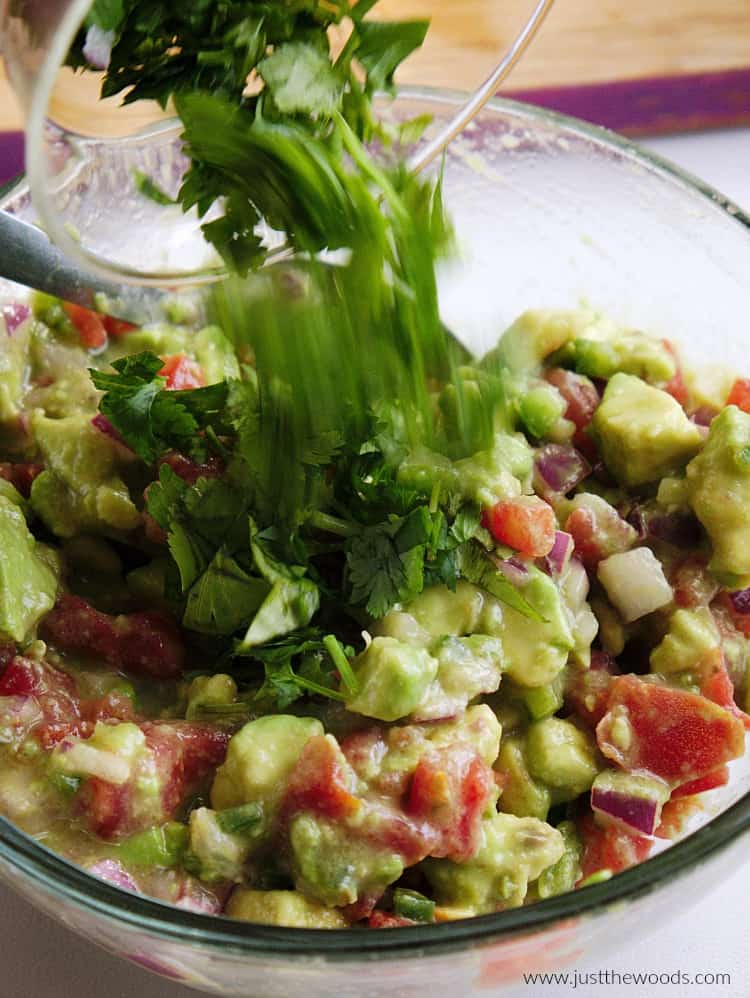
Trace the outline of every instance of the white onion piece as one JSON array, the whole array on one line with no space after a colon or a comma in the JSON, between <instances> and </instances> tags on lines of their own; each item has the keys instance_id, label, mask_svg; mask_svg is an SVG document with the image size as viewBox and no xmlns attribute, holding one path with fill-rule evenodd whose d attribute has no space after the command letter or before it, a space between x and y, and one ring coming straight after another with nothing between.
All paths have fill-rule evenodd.
<instances>
[{"instance_id":1,"label":"white onion piece","mask_svg":"<svg viewBox=\"0 0 750 998\"><path fill-rule=\"evenodd\" d=\"M597 575L609 598L625 622L632 622L669 603L673 597L672 589L665 577L661 564L649 548L641 547L612 555L599 563Z\"/></svg>"}]
</instances>

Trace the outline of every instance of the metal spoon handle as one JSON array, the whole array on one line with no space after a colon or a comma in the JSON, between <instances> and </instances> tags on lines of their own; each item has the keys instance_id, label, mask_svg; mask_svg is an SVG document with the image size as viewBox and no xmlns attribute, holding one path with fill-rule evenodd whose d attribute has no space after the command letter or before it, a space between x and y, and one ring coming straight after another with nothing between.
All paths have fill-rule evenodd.
<instances>
[{"instance_id":1,"label":"metal spoon handle","mask_svg":"<svg viewBox=\"0 0 750 998\"><path fill-rule=\"evenodd\" d=\"M83 271L53 245L42 230L4 211L0 211L0 244L3 253L2 276L7 279L89 308L95 308L100 297L106 299L108 313L139 325L160 314L158 304L163 301L164 292L155 288L121 285L103 280Z\"/></svg>"},{"instance_id":2,"label":"metal spoon handle","mask_svg":"<svg viewBox=\"0 0 750 998\"><path fill-rule=\"evenodd\" d=\"M532 40L552 6L555 0L538 0L533 11L521 30L490 75L438 134L435 138L414 153L407 163L410 170L418 172L428 166L463 129L469 124L491 97L495 95L500 84L510 73Z\"/></svg>"}]
</instances>

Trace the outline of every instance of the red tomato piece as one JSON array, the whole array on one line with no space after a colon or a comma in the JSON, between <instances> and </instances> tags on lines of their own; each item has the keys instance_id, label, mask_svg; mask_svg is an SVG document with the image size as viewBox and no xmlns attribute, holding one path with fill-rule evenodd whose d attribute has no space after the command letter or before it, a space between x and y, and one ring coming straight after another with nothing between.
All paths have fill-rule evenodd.
<instances>
[{"instance_id":1,"label":"red tomato piece","mask_svg":"<svg viewBox=\"0 0 750 998\"><path fill-rule=\"evenodd\" d=\"M723 707L740 719L746 729L750 730L750 717L737 706L734 696L734 686L727 670L726 659L721 651L717 650L716 654L709 656L701 662L702 674L700 693L709 700Z\"/></svg>"},{"instance_id":2,"label":"red tomato piece","mask_svg":"<svg viewBox=\"0 0 750 998\"><path fill-rule=\"evenodd\" d=\"M84 818L87 824L94 833L104 839L113 839L123 835L130 834L138 829L139 825L133 825L130 818L132 789L130 783L118 786L97 777L92 777L83 781L75 797L74 812ZM159 817L152 811L148 816L144 816L149 825Z\"/></svg>"},{"instance_id":3,"label":"red tomato piece","mask_svg":"<svg viewBox=\"0 0 750 998\"><path fill-rule=\"evenodd\" d=\"M106 331L109 335L115 338L120 338L138 327L133 324L105 314L102 318L103 325Z\"/></svg>"},{"instance_id":4,"label":"red tomato piece","mask_svg":"<svg viewBox=\"0 0 750 998\"><path fill-rule=\"evenodd\" d=\"M746 412L750 414L750 379L744 378L739 378L735 380L726 401L726 405L734 405Z\"/></svg>"},{"instance_id":5,"label":"red tomato piece","mask_svg":"<svg viewBox=\"0 0 750 998\"><path fill-rule=\"evenodd\" d=\"M726 785L729 780L729 768L725 765L702 777L684 784L674 789L671 795L671 800L697 795L712 789Z\"/></svg>"},{"instance_id":6,"label":"red tomato piece","mask_svg":"<svg viewBox=\"0 0 750 998\"><path fill-rule=\"evenodd\" d=\"M428 854L438 858L448 857L456 862L466 861L477 852L482 816L495 789L494 774L473 749L463 745L456 745L432 751L422 757L413 775L405 809L408 816L432 826L437 833L437 840Z\"/></svg>"},{"instance_id":7,"label":"red tomato piece","mask_svg":"<svg viewBox=\"0 0 750 998\"><path fill-rule=\"evenodd\" d=\"M101 316L96 312L79 305L67 302L62 304L66 313L78 332L82 347L89 349L99 349L107 344L107 332Z\"/></svg>"},{"instance_id":8,"label":"red tomato piece","mask_svg":"<svg viewBox=\"0 0 750 998\"><path fill-rule=\"evenodd\" d=\"M554 511L547 503L535 496L522 496L509 500L502 500L483 513L483 522L498 542L509 546L530 557L543 557L549 553L554 544L557 525Z\"/></svg>"},{"instance_id":9,"label":"red tomato piece","mask_svg":"<svg viewBox=\"0 0 750 998\"><path fill-rule=\"evenodd\" d=\"M597 726L596 732L598 744L603 754L627 771L647 771L674 785L679 785L703 776L742 754L744 747L744 732L742 722L730 712L697 694L645 681L632 674L614 678L609 696L607 712Z\"/></svg>"},{"instance_id":10,"label":"red tomato piece","mask_svg":"<svg viewBox=\"0 0 750 998\"><path fill-rule=\"evenodd\" d=\"M584 670L571 670L565 695L566 706L593 730L607 711L610 690L614 677L609 669L594 668L592 652L592 667Z\"/></svg>"},{"instance_id":11,"label":"red tomato piece","mask_svg":"<svg viewBox=\"0 0 750 998\"><path fill-rule=\"evenodd\" d=\"M350 792L354 777L338 745L331 738L322 735L309 738L290 776L281 809L282 818L289 819L295 814L305 811L335 820L343 820L357 813L363 804L362 800Z\"/></svg>"},{"instance_id":12,"label":"red tomato piece","mask_svg":"<svg viewBox=\"0 0 750 998\"><path fill-rule=\"evenodd\" d=\"M581 863L582 880L602 870L610 870L614 873L620 872L643 861L648 857L652 844L650 839L629 833L614 825L599 826L591 812L578 819L578 830L583 842L584 851Z\"/></svg>"},{"instance_id":13,"label":"red tomato piece","mask_svg":"<svg viewBox=\"0 0 750 998\"><path fill-rule=\"evenodd\" d=\"M205 386L205 377L199 364L184 354L180 353L165 357L163 366L159 372L161 376L166 378L166 389L173 390L193 389Z\"/></svg>"},{"instance_id":14,"label":"red tomato piece","mask_svg":"<svg viewBox=\"0 0 750 998\"><path fill-rule=\"evenodd\" d=\"M544 376L546 380L558 390L566 402L567 406L564 417L574 423L578 431L584 430L589 424L600 401L600 396L594 384L588 377L560 368L551 368L545 372Z\"/></svg>"},{"instance_id":15,"label":"red tomato piece","mask_svg":"<svg viewBox=\"0 0 750 998\"><path fill-rule=\"evenodd\" d=\"M166 464L181 478L190 485L194 485L200 478L219 478L223 475L225 468L221 459L211 454L205 462L198 463L173 450L159 460L159 465Z\"/></svg>"},{"instance_id":16,"label":"red tomato piece","mask_svg":"<svg viewBox=\"0 0 750 998\"><path fill-rule=\"evenodd\" d=\"M673 588L675 601L679 607L694 607L709 604L718 591L718 585L713 577L708 571L706 563L697 558L689 558L677 565L671 574L670 583Z\"/></svg>"},{"instance_id":17,"label":"red tomato piece","mask_svg":"<svg viewBox=\"0 0 750 998\"><path fill-rule=\"evenodd\" d=\"M163 679L181 675L185 660L185 648L178 626L174 621L161 613L153 611L111 616L97 610L82 598L69 594L62 594L53 610L42 621L40 632L61 651L78 651L102 659L107 663L126 672Z\"/></svg>"},{"instance_id":18,"label":"red tomato piece","mask_svg":"<svg viewBox=\"0 0 750 998\"><path fill-rule=\"evenodd\" d=\"M81 718L74 683L70 676L44 662L40 662L16 655L7 667L0 680L0 696L32 699L38 707L39 718L33 726L32 733L45 750L49 750L69 734L78 734L81 730Z\"/></svg>"}]
</instances>

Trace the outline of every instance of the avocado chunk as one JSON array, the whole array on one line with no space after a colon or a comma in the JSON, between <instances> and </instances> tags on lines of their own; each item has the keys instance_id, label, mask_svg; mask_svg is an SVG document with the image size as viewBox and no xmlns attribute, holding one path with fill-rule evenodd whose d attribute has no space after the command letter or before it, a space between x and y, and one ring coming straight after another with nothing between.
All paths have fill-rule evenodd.
<instances>
[{"instance_id":1,"label":"avocado chunk","mask_svg":"<svg viewBox=\"0 0 750 998\"><path fill-rule=\"evenodd\" d=\"M217 770L211 791L211 805L218 810L254 801L264 802L273 808L283 792L288 778L308 740L314 736L323 734L323 726L317 719L282 715L268 715L246 723L230 740L225 761Z\"/></svg>"},{"instance_id":2,"label":"avocado chunk","mask_svg":"<svg viewBox=\"0 0 750 998\"><path fill-rule=\"evenodd\" d=\"M667 674L685 671L697 667L704 656L713 652L720 647L719 633L710 610L706 606L689 609L679 609L670 616L668 633L650 654L650 664L652 672Z\"/></svg>"},{"instance_id":3,"label":"avocado chunk","mask_svg":"<svg viewBox=\"0 0 750 998\"><path fill-rule=\"evenodd\" d=\"M551 804L551 795L549 789L542 783L534 779L529 772L524 743L524 739L517 735L504 739L494 768L503 776L503 789L498 805L500 810L521 817L532 817L545 820Z\"/></svg>"},{"instance_id":4,"label":"avocado chunk","mask_svg":"<svg viewBox=\"0 0 750 998\"><path fill-rule=\"evenodd\" d=\"M2 338L2 349L0 349L0 427L4 424L12 424L19 414L19 405L26 386L27 370L29 363L29 351L32 323L24 322L11 334L7 334L4 325L0 319L0 334Z\"/></svg>"},{"instance_id":5,"label":"avocado chunk","mask_svg":"<svg viewBox=\"0 0 750 998\"><path fill-rule=\"evenodd\" d=\"M676 365L673 356L661 341L636 331L622 330L607 338L597 339L584 336L575 341L575 367L577 372L593 378L610 378L618 372L636 376L651 383L666 383L673 377L676 371Z\"/></svg>"},{"instance_id":6,"label":"avocado chunk","mask_svg":"<svg viewBox=\"0 0 750 998\"><path fill-rule=\"evenodd\" d=\"M191 812L189 820L189 851L186 864L192 873L209 883L221 880L228 880L238 883L242 882L244 875L244 865L255 843L252 836L229 833L222 829L220 822L220 813L205 807L199 807Z\"/></svg>"},{"instance_id":7,"label":"avocado chunk","mask_svg":"<svg viewBox=\"0 0 750 998\"><path fill-rule=\"evenodd\" d=\"M287 890L279 890L267 891L236 888L227 904L225 914L231 918L263 924L301 928L333 929L346 928L348 924L341 912L310 900L297 891Z\"/></svg>"},{"instance_id":8,"label":"avocado chunk","mask_svg":"<svg viewBox=\"0 0 750 998\"><path fill-rule=\"evenodd\" d=\"M449 860L429 859L423 862L422 868L440 904L469 909L474 915L522 905L528 889L528 885L562 857L565 848L562 835L555 828L533 817L518 817L512 814L498 813L482 823L481 845L473 859L459 865Z\"/></svg>"},{"instance_id":9,"label":"avocado chunk","mask_svg":"<svg viewBox=\"0 0 750 998\"><path fill-rule=\"evenodd\" d=\"M426 650L390 637L376 637L364 651L352 663L359 685L358 693L346 701L347 710L384 721L394 721L410 714L418 707L438 672L438 661Z\"/></svg>"},{"instance_id":10,"label":"avocado chunk","mask_svg":"<svg viewBox=\"0 0 750 998\"><path fill-rule=\"evenodd\" d=\"M22 509L6 497L0 495L0 610L0 634L21 643L44 614L54 607L58 585L58 579L47 563L39 556L35 539L28 529Z\"/></svg>"},{"instance_id":11,"label":"avocado chunk","mask_svg":"<svg viewBox=\"0 0 750 998\"><path fill-rule=\"evenodd\" d=\"M381 894L384 888L399 878L404 871L403 859L399 854L352 838L346 826L303 812L293 819L290 826L290 840L295 886L304 894L327 906L342 906L355 903L359 899L369 894Z\"/></svg>"},{"instance_id":12,"label":"avocado chunk","mask_svg":"<svg viewBox=\"0 0 750 998\"><path fill-rule=\"evenodd\" d=\"M477 634L465 637L447 636L430 649L438 661L438 671L436 677L412 716L417 720L437 719L462 713L470 701L480 694L495 692L499 687L504 664L503 646L499 638Z\"/></svg>"},{"instance_id":13,"label":"avocado chunk","mask_svg":"<svg viewBox=\"0 0 750 998\"><path fill-rule=\"evenodd\" d=\"M485 506L490 506L505 498L511 498L530 491L531 474L533 469L533 450L522 433L496 433L492 447L456 461L454 467L457 473L459 486L463 498Z\"/></svg>"},{"instance_id":14,"label":"avocado chunk","mask_svg":"<svg viewBox=\"0 0 750 998\"><path fill-rule=\"evenodd\" d=\"M33 510L56 535L67 538L85 532L120 532L135 529L142 520L125 484L119 476L118 457L114 442L95 428L86 414L80 413L60 419L51 419L36 410L32 417L32 430L44 460L45 470L32 482L31 503Z\"/></svg>"},{"instance_id":15,"label":"avocado chunk","mask_svg":"<svg viewBox=\"0 0 750 998\"><path fill-rule=\"evenodd\" d=\"M528 764L531 775L557 792L555 800L572 800L589 789L601 767L595 743L588 734L570 722L556 717L550 717L530 725L526 740Z\"/></svg>"},{"instance_id":16,"label":"avocado chunk","mask_svg":"<svg viewBox=\"0 0 750 998\"><path fill-rule=\"evenodd\" d=\"M563 839L564 847L564 852L560 859L553 865L544 870L537 881L537 892L540 899L551 897L573 890L576 884L581 877L581 862L583 855L583 844L573 821L563 821L556 827Z\"/></svg>"},{"instance_id":17,"label":"avocado chunk","mask_svg":"<svg viewBox=\"0 0 750 998\"><path fill-rule=\"evenodd\" d=\"M707 532L714 552L709 566L722 584L732 588L744 588L750 585L750 441L750 416L734 405L726 407L712 422L707 440L700 454L691 461L687 469L687 477L690 505Z\"/></svg>"},{"instance_id":18,"label":"avocado chunk","mask_svg":"<svg viewBox=\"0 0 750 998\"><path fill-rule=\"evenodd\" d=\"M567 612L559 591L553 580L538 569L532 566L529 570L529 580L522 590L522 595L544 618L543 622L532 622L520 612L508 606L503 607L503 624L501 638L505 654L507 675L517 684L524 687L536 687L551 683L566 664L568 654L574 646L574 639Z\"/></svg>"},{"instance_id":19,"label":"avocado chunk","mask_svg":"<svg viewBox=\"0 0 750 998\"><path fill-rule=\"evenodd\" d=\"M589 310L567 310L540 309L525 311L503 334L497 347L482 359L483 368L507 367L514 372L535 372L545 359L579 337L595 338L610 330L616 331L614 324Z\"/></svg>"},{"instance_id":20,"label":"avocado chunk","mask_svg":"<svg viewBox=\"0 0 750 998\"><path fill-rule=\"evenodd\" d=\"M595 413L591 425L606 467L622 485L636 486L656 481L681 470L698 452L703 442L700 428L690 420L674 398L634 376L618 373L609 381L602 400Z\"/></svg>"}]
</instances>

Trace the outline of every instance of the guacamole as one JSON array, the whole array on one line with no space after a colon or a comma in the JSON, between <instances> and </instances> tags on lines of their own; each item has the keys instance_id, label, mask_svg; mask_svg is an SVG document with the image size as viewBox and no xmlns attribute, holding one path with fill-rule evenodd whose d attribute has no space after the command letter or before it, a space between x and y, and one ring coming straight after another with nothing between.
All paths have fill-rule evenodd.
<instances>
[{"instance_id":1,"label":"guacamole","mask_svg":"<svg viewBox=\"0 0 750 998\"><path fill-rule=\"evenodd\" d=\"M535 311L520 317L486 359L431 379L432 438L416 447L405 410L390 400L341 427L310 426L282 499L273 491L263 404L288 417L282 384L266 384L251 355L214 325L196 329L185 320L138 329L40 298L23 323L0 331L0 811L22 829L100 878L190 910L276 925L326 929L395 927L470 917L539 901L624 869L677 827L681 804L727 781L727 764L745 750L750 592L750 386L739 381L711 422L686 388L675 349L590 312ZM466 423L476 401L491 408L491 421Z\"/></svg>"}]
</instances>

